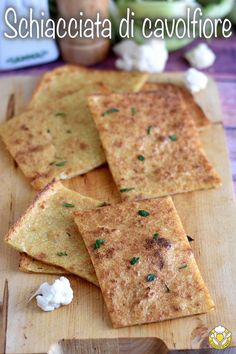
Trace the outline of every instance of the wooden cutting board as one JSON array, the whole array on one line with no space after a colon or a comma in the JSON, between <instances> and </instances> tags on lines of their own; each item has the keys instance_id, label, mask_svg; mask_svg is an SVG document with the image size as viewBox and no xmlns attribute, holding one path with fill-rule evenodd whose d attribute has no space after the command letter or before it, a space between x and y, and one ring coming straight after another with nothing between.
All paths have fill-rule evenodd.
<instances>
[{"instance_id":1,"label":"wooden cutting board","mask_svg":"<svg viewBox=\"0 0 236 354\"><path fill-rule=\"evenodd\" d=\"M62 339L81 338L103 338L156 337L161 339L169 349L180 349L205 348L209 345L207 338L209 330L218 325L223 325L233 332L232 346L236 344L236 259L235 255L236 245L236 209L223 127L219 99L216 86L211 80L206 90L195 97L214 124L201 133L201 138L208 157L222 177L223 186L217 190L199 191L175 196L173 199L184 225L187 234L191 235L195 240L192 244L194 253L203 276L209 288L216 305L216 310L209 313L165 322L119 329L113 329L99 289L85 281L74 276L69 276L75 295L72 304L50 313L44 313L37 308L34 301L28 304L27 300L35 289L44 281L52 282L56 277L43 275L25 274L18 271L18 253L2 242L0 249L0 294L3 294L5 280L8 280L9 289L8 310L5 304L3 313L8 313L8 324L6 328L6 353L16 354L35 353L46 353L52 344ZM33 190L6 150L2 142L0 142L0 212L1 218L0 229L2 238L10 226L28 206L34 195ZM0 120L2 121L23 110L38 79L37 77L14 77L0 81L1 104L0 109ZM103 167L85 175L66 182L67 186L89 196L111 202L119 202L119 195L107 167ZM182 81L181 73L152 76L151 81ZM0 320L0 334L4 323Z\"/></svg>"}]
</instances>

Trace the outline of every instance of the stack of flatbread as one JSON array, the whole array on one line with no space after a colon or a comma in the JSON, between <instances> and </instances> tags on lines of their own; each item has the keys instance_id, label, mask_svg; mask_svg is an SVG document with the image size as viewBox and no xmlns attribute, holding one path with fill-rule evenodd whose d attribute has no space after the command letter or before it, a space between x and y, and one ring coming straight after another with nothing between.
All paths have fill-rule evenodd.
<instances>
[{"instance_id":1,"label":"stack of flatbread","mask_svg":"<svg viewBox=\"0 0 236 354\"><path fill-rule=\"evenodd\" d=\"M170 195L217 187L222 182L209 161L200 143L199 131L211 124L190 93L185 88L169 83L148 83L146 74L96 71L72 66L65 66L44 75L26 111L0 126L0 134L7 148L35 189L40 191L33 203L23 215L11 228L4 240L21 253L20 270L27 272L54 274L74 274L100 287L114 327L121 327L164 320L206 312L214 308L214 304L199 271L186 235ZM82 195L65 187L61 181L86 173L107 162L123 202L115 205L106 205L103 200L98 201Z\"/></svg>"}]
</instances>

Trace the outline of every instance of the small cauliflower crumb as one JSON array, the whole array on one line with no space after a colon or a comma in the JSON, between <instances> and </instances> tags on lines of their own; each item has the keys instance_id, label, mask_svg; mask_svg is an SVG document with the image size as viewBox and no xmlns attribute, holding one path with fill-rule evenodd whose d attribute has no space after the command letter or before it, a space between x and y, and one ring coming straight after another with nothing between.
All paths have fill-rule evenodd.
<instances>
[{"instance_id":1,"label":"small cauliflower crumb","mask_svg":"<svg viewBox=\"0 0 236 354\"><path fill-rule=\"evenodd\" d=\"M73 299L73 290L71 289L69 280L65 277L60 277L59 279L55 280L55 282L51 285L46 282L42 284L39 288L31 298L30 300L34 297L36 296L37 305L44 311L49 312L47 311L52 311L58 308L63 305L67 305L70 304Z\"/></svg>"},{"instance_id":2,"label":"small cauliflower crumb","mask_svg":"<svg viewBox=\"0 0 236 354\"><path fill-rule=\"evenodd\" d=\"M134 70L153 73L158 72L162 72L165 68L166 63L168 58L168 52L166 48L164 40L155 39L151 39L140 45L132 40L124 40L119 43L113 47L114 53L120 57L120 58L116 60L116 67L121 70L130 71Z\"/></svg>"},{"instance_id":3,"label":"small cauliflower crumb","mask_svg":"<svg viewBox=\"0 0 236 354\"><path fill-rule=\"evenodd\" d=\"M68 177L65 173L61 173L59 176L59 179L64 180L68 179Z\"/></svg>"},{"instance_id":4,"label":"small cauliflower crumb","mask_svg":"<svg viewBox=\"0 0 236 354\"><path fill-rule=\"evenodd\" d=\"M192 66L198 69L204 69L209 67L212 66L215 61L216 57L215 53L209 48L207 44L203 43L202 43L185 53L185 57L190 64Z\"/></svg>"},{"instance_id":5,"label":"small cauliflower crumb","mask_svg":"<svg viewBox=\"0 0 236 354\"><path fill-rule=\"evenodd\" d=\"M203 73L193 68L191 68L187 70L185 74L185 83L188 89L193 93L195 93L201 90L206 88L208 81L208 77Z\"/></svg>"}]
</instances>

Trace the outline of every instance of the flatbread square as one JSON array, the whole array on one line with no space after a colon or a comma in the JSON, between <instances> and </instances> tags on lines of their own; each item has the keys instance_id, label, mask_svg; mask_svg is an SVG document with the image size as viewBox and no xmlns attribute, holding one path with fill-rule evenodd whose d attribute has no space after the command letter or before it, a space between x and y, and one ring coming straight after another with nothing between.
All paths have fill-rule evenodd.
<instances>
[{"instance_id":1,"label":"flatbread square","mask_svg":"<svg viewBox=\"0 0 236 354\"><path fill-rule=\"evenodd\" d=\"M174 91L169 90L162 92L142 92L134 94L114 94L107 96L98 95L89 98L89 105L99 132L109 166L114 179L123 199L140 199L157 197L215 187L221 185L221 180L203 151L197 129L181 98L176 95Z\"/></svg>"},{"instance_id":2,"label":"flatbread square","mask_svg":"<svg viewBox=\"0 0 236 354\"><path fill-rule=\"evenodd\" d=\"M171 91L175 93L178 97L181 96L183 100L187 110L191 116L199 131L211 125L211 123L207 117L202 109L195 100L193 96L185 87L178 85L170 83L164 83L146 82L142 88L142 91L154 91L163 92L164 95L166 91Z\"/></svg>"},{"instance_id":3,"label":"flatbread square","mask_svg":"<svg viewBox=\"0 0 236 354\"><path fill-rule=\"evenodd\" d=\"M60 182L53 182L42 191L24 214L11 228L5 237L5 241L20 252L23 252L36 259L52 265L58 266L91 282L96 285L98 284L94 269L82 238L78 231L73 215L74 211L89 209L100 206L101 203L64 187Z\"/></svg>"},{"instance_id":4,"label":"flatbread square","mask_svg":"<svg viewBox=\"0 0 236 354\"><path fill-rule=\"evenodd\" d=\"M105 207L84 212L80 211L75 214L75 220L84 240L94 266L112 323L115 328L153 322L204 313L214 308L214 304L201 276L182 225L171 198L169 197L154 200L134 201Z\"/></svg>"},{"instance_id":5,"label":"flatbread square","mask_svg":"<svg viewBox=\"0 0 236 354\"><path fill-rule=\"evenodd\" d=\"M43 188L54 179L67 179L87 172L101 165L106 161L97 130L90 113L84 100L80 93L76 93L65 97L58 101L54 101L50 109L40 110L33 110L27 111L16 117L8 121L0 126L0 134L7 148L35 189L39 190Z\"/></svg>"}]
</instances>

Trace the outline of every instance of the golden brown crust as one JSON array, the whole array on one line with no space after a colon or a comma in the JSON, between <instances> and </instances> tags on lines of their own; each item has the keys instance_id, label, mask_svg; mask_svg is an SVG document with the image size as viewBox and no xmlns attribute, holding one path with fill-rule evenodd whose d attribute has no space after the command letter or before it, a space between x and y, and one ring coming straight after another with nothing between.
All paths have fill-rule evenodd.
<instances>
[{"instance_id":1,"label":"golden brown crust","mask_svg":"<svg viewBox=\"0 0 236 354\"><path fill-rule=\"evenodd\" d=\"M33 94L28 107L30 110L32 105L33 107L33 102L35 102L39 94L49 85L52 78L63 75L64 74L72 74L73 72L77 72L78 70L83 71L87 70L83 67L78 65L79 66L71 65L64 65L51 71L47 72L44 74L35 88L33 92ZM67 94L66 92L65 95Z\"/></svg>"},{"instance_id":2,"label":"golden brown crust","mask_svg":"<svg viewBox=\"0 0 236 354\"><path fill-rule=\"evenodd\" d=\"M94 83L99 83L104 87L110 88L114 92L134 92L139 91L148 78L148 74L136 72L121 72L110 70L101 70L89 69L81 66L69 65L65 65L53 70L43 75L37 87L29 104L29 108L42 107L49 104L51 100L60 99L66 95L79 91L83 94L83 89L88 86L92 87Z\"/></svg>"},{"instance_id":3,"label":"golden brown crust","mask_svg":"<svg viewBox=\"0 0 236 354\"><path fill-rule=\"evenodd\" d=\"M62 268L44 263L35 259L34 259L26 254L22 253L21 255L20 253L19 269L20 271L28 273L50 274L60 275L63 274L72 274Z\"/></svg>"},{"instance_id":4,"label":"golden brown crust","mask_svg":"<svg viewBox=\"0 0 236 354\"><path fill-rule=\"evenodd\" d=\"M178 85L170 83L158 83L148 82L143 85L142 91L156 91L163 92L164 95L166 91L170 91L175 92L176 96L177 95L181 94L185 105L186 105L186 108L193 119L198 129L200 130L211 125L211 123L200 106L198 105L193 96L185 87Z\"/></svg>"},{"instance_id":5,"label":"golden brown crust","mask_svg":"<svg viewBox=\"0 0 236 354\"><path fill-rule=\"evenodd\" d=\"M73 213L78 210L83 210L97 206L101 203L94 200L83 196L73 191L66 188L59 182L53 182L44 189L21 217L10 229L5 237L5 241L20 252L25 253L39 261L58 266L91 282L96 285L98 285L97 279L89 256L83 241L74 222Z\"/></svg>"},{"instance_id":6,"label":"golden brown crust","mask_svg":"<svg viewBox=\"0 0 236 354\"><path fill-rule=\"evenodd\" d=\"M96 127L87 106L87 95L100 93L107 94L115 91L128 90L135 91L140 88L146 78L144 74L133 74L113 72L106 74L101 71L95 71L73 66L65 66L44 75L33 97L29 110L18 116L0 125L0 134L7 148L35 189L40 190L54 179L68 179L88 172L104 164L106 160Z\"/></svg>"},{"instance_id":7,"label":"golden brown crust","mask_svg":"<svg viewBox=\"0 0 236 354\"><path fill-rule=\"evenodd\" d=\"M170 319L192 315L206 312L214 308L214 304L201 276L182 225L171 198L166 198L133 202L129 202L97 209L76 213L75 220L81 233L93 263L106 304L114 327L121 327ZM100 240L100 247L95 249L94 245ZM144 216L143 212L150 213Z\"/></svg>"},{"instance_id":8,"label":"golden brown crust","mask_svg":"<svg viewBox=\"0 0 236 354\"><path fill-rule=\"evenodd\" d=\"M172 91L157 92L142 92L134 94L114 94L107 96L94 96L89 98L89 105L102 141L108 163L117 186L123 199L144 198L151 198L202 189L212 188L221 185L221 180L208 160L201 146L197 129L183 103L182 98Z\"/></svg>"}]
</instances>

